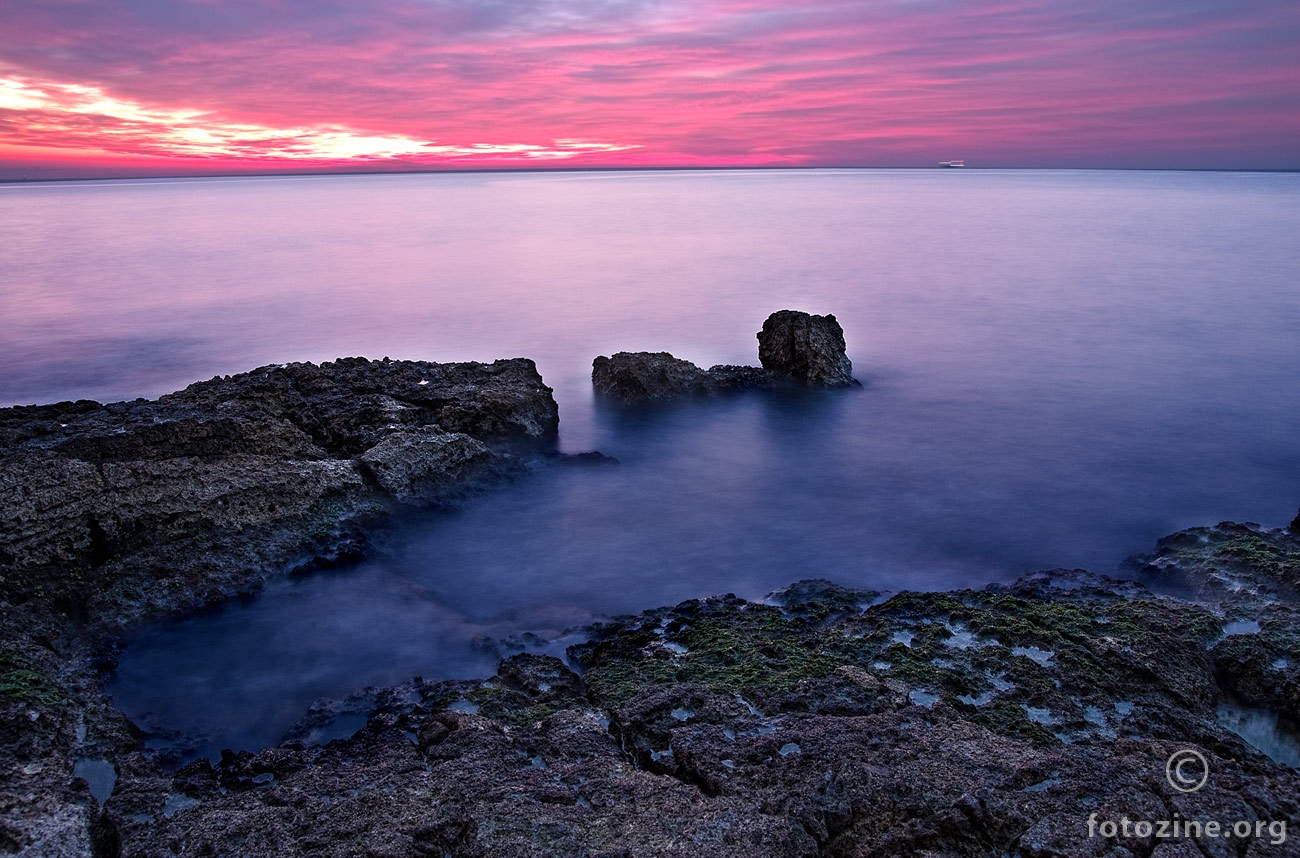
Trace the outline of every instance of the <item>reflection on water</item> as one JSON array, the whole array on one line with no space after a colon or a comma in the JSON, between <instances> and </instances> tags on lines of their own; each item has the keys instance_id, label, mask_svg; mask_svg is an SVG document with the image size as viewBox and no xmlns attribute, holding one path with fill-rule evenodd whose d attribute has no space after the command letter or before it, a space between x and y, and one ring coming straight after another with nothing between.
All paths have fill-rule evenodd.
<instances>
[{"instance_id":1,"label":"reflection on water","mask_svg":"<svg viewBox=\"0 0 1300 858\"><path fill-rule=\"evenodd\" d=\"M149 723L208 735L210 744L253 745L275 738L317 697L404 678L470 676L491 670L492 658L475 639L560 630L591 618L723 591L756 597L803 576L876 589L967 587L1056 566L1108 569L1179 527L1227 519L1286 522L1297 507L1300 320L1299 175L867 170L860 171L384 176L0 186L0 245L3 249L0 403L151 395L263 363L357 354L440 360L533 356L561 406L561 446L569 452L598 449L623 461L621 467L548 470L451 513L411 521L362 567L274 585L254 603L146 633L125 652L115 694L127 711ZM590 393L590 359L619 350L664 349L700 363L753 363L762 318L784 307L837 314L864 390L799 396L746 396L645 411L601 408Z\"/></svg>"}]
</instances>

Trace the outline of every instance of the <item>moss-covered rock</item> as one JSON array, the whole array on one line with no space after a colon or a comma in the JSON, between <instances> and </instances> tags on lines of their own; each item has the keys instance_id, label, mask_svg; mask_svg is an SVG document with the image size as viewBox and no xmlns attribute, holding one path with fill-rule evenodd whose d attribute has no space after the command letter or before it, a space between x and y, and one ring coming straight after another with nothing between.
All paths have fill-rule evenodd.
<instances>
[{"instance_id":1,"label":"moss-covered rock","mask_svg":"<svg viewBox=\"0 0 1300 858\"><path fill-rule=\"evenodd\" d=\"M164 401L1 410L0 559L0 851L34 854L213 855L827 856L1156 855L1151 843L1086 840L1083 807L1110 818L1168 812L1300 822L1300 774L1249 743L1220 712L1244 703L1293 720L1300 711L1300 540L1295 532L1226 523L1169 536L1137 568L1152 587L1063 569L977 590L880 596L820 580L802 581L757 603L730 596L697 599L604 623L562 659L528 652L505 660L489 680L406 683L317 704L282 746L190 763L155 752L101 692L121 631L146 619L213 604L258 587L262 578L356 555L368 527L401 500L434 500L470 479L484 456L514 461L521 437L546 445L554 427L553 402L529 361L447 366L342 360L330 366L292 365L197 385ZM1174 795L1163 774L1168 755L1187 747L1205 754L1214 776L1196 796ZM461 451L420 450L420 440L453 438ZM108 771L117 776L109 797L86 783ZM165 488L196 480L187 502Z\"/></svg>"}]
</instances>

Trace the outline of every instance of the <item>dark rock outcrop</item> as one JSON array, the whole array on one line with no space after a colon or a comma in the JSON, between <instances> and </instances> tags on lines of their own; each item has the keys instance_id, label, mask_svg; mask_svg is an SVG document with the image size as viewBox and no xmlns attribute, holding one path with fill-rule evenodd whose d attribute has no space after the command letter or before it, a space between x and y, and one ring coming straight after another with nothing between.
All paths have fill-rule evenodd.
<instances>
[{"instance_id":1,"label":"dark rock outcrop","mask_svg":"<svg viewBox=\"0 0 1300 858\"><path fill-rule=\"evenodd\" d=\"M820 316L792 310L782 310L770 315L757 335L759 343L759 357L762 367L777 377L794 379L812 386L829 388L861 386L852 376L852 365L847 355L843 330L833 315Z\"/></svg>"},{"instance_id":2,"label":"dark rock outcrop","mask_svg":"<svg viewBox=\"0 0 1300 858\"><path fill-rule=\"evenodd\" d=\"M254 588L268 570L297 556L301 563L349 551L362 525L402 505L432 505L518 467L527 454L547 451L559 424L556 403L531 361L520 359L484 364L441 364L356 358L321 364L287 364L199 383L158 399L100 405L88 402L0 409L0 595L20 603L38 590L56 589L59 568L83 569L75 597L96 616L125 620L131 602L145 615L183 611L214 589L229 595Z\"/></svg>"},{"instance_id":3,"label":"dark rock outcrop","mask_svg":"<svg viewBox=\"0 0 1300 858\"><path fill-rule=\"evenodd\" d=\"M745 390L770 389L782 384L827 388L861 386L852 376L842 329L833 315L817 316L797 311L783 310L769 316L758 335L761 367L718 365L706 370L666 352L619 352L610 357L600 356L593 360L592 383L598 393L629 404L660 402L700 395L716 395Z\"/></svg>"},{"instance_id":4,"label":"dark rock outcrop","mask_svg":"<svg viewBox=\"0 0 1300 858\"><path fill-rule=\"evenodd\" d=\"M758 389L772 386L773 381L763 370L753 367L720 365L705 370L688 361L676 358L667 352L619 352L610 357L600 356L593 361L592 381L597 392L628 403L658 402L698 395L714 395L748 389Z\"/></svg>"},{"instance_id":5,"label":"dark rock outcrop","mask_svg":"<svg viewBox=\"0 0 1300 858\"><path fill-rule=\"evenodd\" d=\"M1216 606L1223 616L1224 631L1210 650L1220 685L1240 703L1266 710L1300 731L1300 612L1294 608L1300 600L1300 532L1264 529L1259 524L1224 522L1212 527L1191 528L1160 540L1153 555L1131 559L1141 576L1175 587L1200 603Z\"/></svg>"}]
</instances>

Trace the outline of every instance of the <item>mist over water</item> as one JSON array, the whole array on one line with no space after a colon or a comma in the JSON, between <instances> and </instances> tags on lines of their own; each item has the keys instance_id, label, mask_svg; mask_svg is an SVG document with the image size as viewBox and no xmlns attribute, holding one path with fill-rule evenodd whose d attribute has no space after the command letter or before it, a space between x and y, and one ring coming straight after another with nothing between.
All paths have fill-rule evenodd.
<instances>
[{"instance_id":1,"label":"mist over water","mask_svg":"<svg viewBox=\"0 0 1300 858\"><path fill-rule=\"evenodd\" d=\"M475 639L557 633L595 618L727 591L754 598L805 576L880 590L974 586L1057 565L1107 571L1171 530L1228 519L1284 524L1300 505L1300 288L1300 174L862 171L377 176L0 186L0 246L4 246L1 403L153 396L198 380L267 363L353 355L439 360L533 356L560 404L563 450L601 449L620 466L545 469L452 512L415 516L382 538L383 549L359 567L273 584L253 603L145 632L125 651L114 693L119 705L143 722L204 736L204 750L271 743L314 699L421 674L428 678L485 675L495 661ZM756 363L756 333L768 312L788 307L838 316L862 391L743 396L638 410L599 404L590 393L590 359L619 350L667 350L698 363Z\"/></svg>"}]
</instances>

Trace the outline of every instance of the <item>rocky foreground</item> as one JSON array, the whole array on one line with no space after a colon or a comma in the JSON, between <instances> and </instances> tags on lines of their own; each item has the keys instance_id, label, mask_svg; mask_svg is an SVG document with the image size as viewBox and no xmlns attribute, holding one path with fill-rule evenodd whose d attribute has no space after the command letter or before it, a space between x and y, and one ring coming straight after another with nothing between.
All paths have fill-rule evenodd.
<instances>
[{"instance_id":1,"label":"rocky foreground","mask_svg":"<svg viewBox=\"0 0 1300 858\"><path fill-rule=\"evenodd\" d=\"M1295 856L1291 829L1300 819L1300 774L1235 733L1234 713L1250 707L1264 727L1300 722L1300 518L1286 530L1228 523L1176 533L1133 566L1140 583L1060 570L978 590L880 595L807 580L758 603L723 595L618 619L595 629L562 660L525 652L502 661L494 678L470 682L412 681L317 707L290 736L303 737L344 709L367 716L356 735L317 746L298 741L174 768L101 693L124 632L256 590L267 575L297 573L362 552L366 531L406 508L447 502L526 468L554 463L555 402L530 361L446 365L361 359L271 367L199 384L152 403L71 403L0 411L0 853L40 856L989 856ZM1096 827L1120 819L1249 821L1258 838L1189 839ZM1184 794L1166 776L1166 761L1180 749L1201 752L1210 770L1204 787Z\"/></svg>"},{"instance_id":2,"label":"rocky foreground","mask_svg":"<svg viewBox=\"0 0 1300 858\"><path fill-rule=\"evenodd\" d=\"M156 400L101 404L89 401L0 409L0 768L0 850L45 856L86 854L94 842L99 854L115 854L110 826L71 771L76 759L120 761L122 750L141 747L142 736L101 694L122 636L150 621L181 616L257 591L269 576L300 573L361 556L368 531L403 510L442 504L540 464L565 461L554 449L559 409L531 360L449 364L355 358L318 365L298 362L205 381Z\"/></svg>"},{"instance_id":3,"label":"rocky foreground","mask_svg":"<svg viewBox=\"0 0 1300 858\"><path fill-rule=\"evenodd\" d=\"M1300 563L1300 541L1288 533L1228 524L1188 531L1162 543L1153 565L1201 588L1202 604L1155 595L1140 585L1064 571L1033 576L1013 586L947 593L903 593L890 598L807 581L759 604L727 596L690 602L610 623L568 654L570 663L527 653L504 660L493 678L479 682L412 682L363 695L369 720L355 736L317 748L295 743L162 773L134 748L117 757L123 776L101 822L127 855L784 856L1280 856L1297 854L1285 835L1300 817L1300 774L1268 758L1225 726L1220 710L1243 701L1295 720L1300 714L1300 616L1288 582ZM1237 841L1088 836L1088 819L1118 822L1130 820L1247 820L1265 836ZM1196 793L1179 793L1165 777L1170 755L1194 748L1209 761L1210 781ZM1224 637L1227 624L1248 616L1260 631Z\"/></svg>"}]
</instances>

